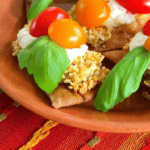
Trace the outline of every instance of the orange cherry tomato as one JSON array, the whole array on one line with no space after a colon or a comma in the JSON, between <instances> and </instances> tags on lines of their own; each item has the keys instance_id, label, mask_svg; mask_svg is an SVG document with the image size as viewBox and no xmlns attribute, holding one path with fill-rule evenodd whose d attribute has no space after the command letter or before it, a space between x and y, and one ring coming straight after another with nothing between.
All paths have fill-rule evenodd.
<instances>
[{"instance_id":1,"label":"orange cherry tomato","mask_svg":"<svg viewBox=\"0 0 150 150\"><path fill-rule=\"evenodd\" d=\"M79 48L81 45L86 43L86 36L84 31L80 25L75 21L70 19L60 19L62 20L58 20L54 22L49 26L48 30L48 34L51 39L60 46L64 48Z\"/></svg>"},{"instance_id":2,"label":"orange cherry tomato","mask_svg":"<svg viewBox=\"0 0 150 150\"><path fill-rule=\"evenodd\" d=\"M100 25L106 20L107 20L110 15L111 11L111 10L108 4L103 0L78 0L76 7L76 15L77 19L81 25L85 26L90 28L99 26Z\"/></svg>"},{"instance_id":3,"label":"orange cherry tomato","mask_svg":"<svg viewBox=\"0 0 150 150\"><path fill-rule=\"evenodd\" d=\"M148 51L150 52L150 36L149 36L146 41L144 45L144 48Z\"/></svg>"}]
</instances>

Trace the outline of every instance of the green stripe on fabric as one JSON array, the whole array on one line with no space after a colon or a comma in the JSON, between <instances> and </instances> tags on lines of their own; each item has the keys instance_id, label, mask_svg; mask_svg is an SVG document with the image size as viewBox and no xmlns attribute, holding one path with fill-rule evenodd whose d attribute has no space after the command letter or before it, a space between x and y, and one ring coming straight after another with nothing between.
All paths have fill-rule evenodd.
<instances>
[{"instance_id":1,"label":"green stripe on fabric","mask_svg":"<svg viewBox=\"0 0 150 150\"><path fill-rule=\"evenodd\" d=\"M91 141L88 142L88 144L90 147L94 147L96 144L100 142L100 139L98 137L94 137Z\"/></svg>"}]
</instances>

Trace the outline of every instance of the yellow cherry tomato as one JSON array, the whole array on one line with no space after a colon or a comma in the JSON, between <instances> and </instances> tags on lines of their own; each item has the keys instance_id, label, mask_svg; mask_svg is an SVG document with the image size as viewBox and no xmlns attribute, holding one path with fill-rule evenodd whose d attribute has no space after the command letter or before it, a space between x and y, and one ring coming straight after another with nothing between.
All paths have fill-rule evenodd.
<instances>
[{"instance_id":1,"label":"yellow cherry tomato","mask_svg":"<svg viewBox=\"0 0 150 150\"><path fill-rule=\"evenodd\" d=\"M64 48L79 48L81 45L86 43L86 36L84 31L80 25L75 21L70 19L60 19L62 20L58 20L54 22L49 26L48 30L48 34L51 39L60 46Z\"/></svg>"},{"instance_id":2,"label":"yellow cherry tomato","mask_svg":"<svg viewBox=\"0 0 150 150\"><path fill-rule=\"evenodd\" d=\"M144 48L148 51L150 52L150 36L149 36L146 41L144 45Z\"/></svg>"},{"instance_id":3,"label":"yellow cherry tomato","mask_svg":"<svg viewBox=\"0 0 150 150\"><path fill-rule=\"evenodd\" d=\"M102 0L78 0L76 7L76 15L77 19L81 25L85 26L90 28L99 26L100 25L110 16L111 10L109 6L106 1Z\"/></svg>"}]
</instances>

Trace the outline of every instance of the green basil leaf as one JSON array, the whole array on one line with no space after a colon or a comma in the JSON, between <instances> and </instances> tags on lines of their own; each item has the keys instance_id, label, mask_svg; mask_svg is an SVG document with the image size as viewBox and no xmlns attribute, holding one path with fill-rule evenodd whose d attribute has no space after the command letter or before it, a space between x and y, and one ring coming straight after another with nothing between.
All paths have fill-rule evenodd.
<instances>
[{"instance_id":1,"label":"green basil leaf","mask_svg":"<svg viewBox=\"0 0 150 150\"><path fill-rule=\"evenodd\" d=\"M120 61L115 66L110 72L105 79L100 88L94 102L94 107L98 110L104 111L105 112L114 107L117 103L121 102L126 98L128 97L139 88L142 77L144 73L147 69L150 63L150 54L143 46L135 48L133 51L130 52Z\"/></svg>"},{"instance_id":2,"label":"green basil leaf","mask_svg":"<svg viewBox=\"0 0 150 150\"><path fill-rule=\"evenodd\" d=\"M48 36L43 36L39 38L38 38L25 48L19 51L18 55L17 55L20 68L22 69L22 68L26 67L29 74L33 74L35 81L41 89L45 91L47 93L52 93L54 89L58 86L58 84L61 80L63 75L70 64L70 61L68 57L67 53L65 49L61 47L56 44L51 40L50 40Z\"/></svg>"},{"instance_id":3,"label":"green basil leaf","mask_svg":"<svg viewBox=\"0 0 150 150\"><path fill-rule=\"evenodd\" d=\"M35 40L30 44L26 47L24 49L20 50L17 56L18 56L19 64L20 69L22 69L27 66L28 63L30 62L27 62L32 60L31 58L30 60L31 54L32 53L35 51L37 51L37 50L40 46L45 44L45 43L49 41L49 40L48 36L42 36L40 37Z\"/></svg>"},{"instance_id":4,"label":"green basil leaf","mask_svg":"<svg viewBox=\"0 0 150 150\"><path fill-rule=\"evenodd\" d=\"M30 8L28 12L28 20L32 20L33 19L41 12L45 9L49 7L48 6L54 1L52 0L34 0L33 3L32 3Z\"/></svg>"}]
</instances>

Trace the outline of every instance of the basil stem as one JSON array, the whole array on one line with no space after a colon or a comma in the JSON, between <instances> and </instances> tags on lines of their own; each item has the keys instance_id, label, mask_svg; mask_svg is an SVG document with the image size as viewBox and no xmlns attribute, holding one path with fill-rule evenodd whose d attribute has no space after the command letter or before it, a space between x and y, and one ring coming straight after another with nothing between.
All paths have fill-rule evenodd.
<instances>
[{"instance_id":1,"label":"basil stem","mask_svg":"<svg viewBox=\"0 0 150 150\"><path fill-rule=\"evenodd\" d=\"M107 76L101 86L94 102L94 107L98 110L104 111L105 112L114 107L117 103L121 102L126 98L128 97L139 88L142 77L144 73L147 69L150 63L150 54L143 46L135 48L133 51L132 51L128 53L127 54L121 61L119 61Z\"/></svg>"},{"instance_id":2,"label":"basil stem","mask_svg":"<svg viewBox=\"0 0 150 150\"><path fill-rule=\"evenodd\" d=\"M54 0L34 0L33 3L32 3L30 8L28 12L28 20L32 20L33 19L41 12L49 6L53 1Z\"/></svg>"}]
</instances>

